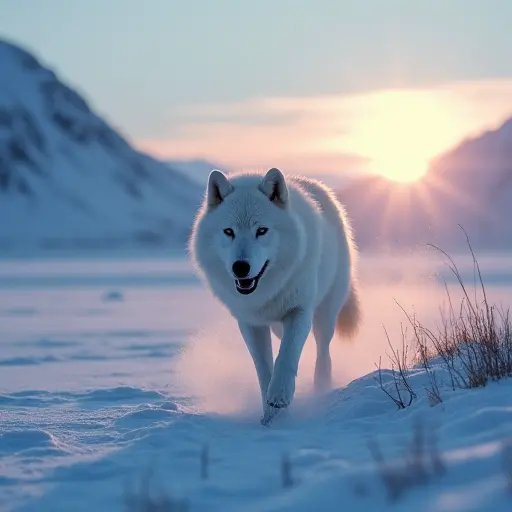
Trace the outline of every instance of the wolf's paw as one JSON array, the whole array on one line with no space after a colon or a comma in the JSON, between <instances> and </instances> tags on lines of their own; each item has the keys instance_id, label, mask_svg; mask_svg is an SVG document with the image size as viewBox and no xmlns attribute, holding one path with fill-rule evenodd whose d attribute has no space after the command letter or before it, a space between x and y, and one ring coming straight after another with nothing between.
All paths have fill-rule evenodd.
<instances>
[{"instance_id":1,"label":"wolf's paw","mask_svg":"<svg viewBox=\"0 0 512 512\"><path fill-rule=\"evenodd\" d=\"M267 403L269 407L276 409L280 409L288 407L293 397L295 390L295 376L291 374L284 375L279 373L275 373L269 385L267 393Z\"/></svg>"},{"instance_id":2,"label":"wolf's paw","mask_svg":"<svg viewBox=\"0 0 512 512\"><path fill-rule=\"evenodd\" d=\"M270 407L278 409L285 408L290 404L290 400L286 398L275 398L271 401L267 402Z\"/></svg>"},{"instance_id":3,"label":"wolf's paw","mask_svg":"<svg viewBox=\"0 0 512 512\"><path fill-rule=\"evenodd\" d=\"M267 405L264 410L264 414L260 421L262 426L266 427L272 424L278 423L285 419L289 418L289 408L277 408Z\"/></svg>"},{"instance_id":4,"label":"wolf's paw","mask_svg":"<svg viewBox=\"0 0 512 512\"><path fill-rule=\"evenodd\" d=\"M271 422L275 420L275 418L279 415L280 409L276 409L267 405L265 408L263 416L260 421L262 426L269 426Z\"/></svg>"}]
</instances>

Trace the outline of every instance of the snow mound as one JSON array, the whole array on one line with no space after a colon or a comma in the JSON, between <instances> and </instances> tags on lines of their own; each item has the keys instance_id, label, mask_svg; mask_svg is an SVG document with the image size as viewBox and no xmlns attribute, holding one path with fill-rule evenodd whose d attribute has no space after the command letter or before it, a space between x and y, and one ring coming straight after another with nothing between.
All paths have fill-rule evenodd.
<instances>
[{"instance_id":1,"label":"snow mound","mask_svg":"<svg viewBox=\"0 0 512 512\"><path fill-rule=\"evenodd\" d=\"M0 494L20 497L20 483L26 488L50 485L49 490L35 500L23 498L21 510L48 510L71 507L75 510L120 510L127 480L132 490L150 469L153 483L165 494L187 500L194 510L266 510L278 511L339 510L340 504L350 511L385 510L392 505L394 510L509 510L510 467L505 466L512 431L511 380L480 389L452 391L449 385L442 386L443 403L431 408L424 390L429 378L419 369L411 372L410 382L419 395L408 408L399 411L380 388L376 372L318 399L300 398L287 419L268 428L260 427L256 417L192 413L178 407L164 394L133 388L110 388L86 393L53 393L50 402L48 393L40 392L40 407L44 415L24 415L26 404L16 404L17 395L3 403L3 428L17 428L0 435L0 448L7 463L0 471ZM208 479L201 478L201 464L208 465ZM15 479L12 468L25 468ZM384 382L390 383L391 374L385 371ZM37 400L39 392L33 391L30 398ZM29 453L38 454L37 458L26 458ZM74 435L65 433L73 425Z\"/></svg>"}]
</instances>

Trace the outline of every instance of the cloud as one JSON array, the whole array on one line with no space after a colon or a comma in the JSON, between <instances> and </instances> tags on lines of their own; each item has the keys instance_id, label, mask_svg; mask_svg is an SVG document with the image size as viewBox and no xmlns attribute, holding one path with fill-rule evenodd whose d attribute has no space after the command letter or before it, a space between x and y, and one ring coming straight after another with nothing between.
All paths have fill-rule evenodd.
<instances>
[{"instance_id":1,"label":"cloud","mask_svg":"<svg viewBox=\"0 0 512 512\"><path fill-rule=\"evenodd\" d=\"M169 158L199 157L222 162L232 167L266 167L277 164L293 171L308 169L319 172L369 171L369 162L389 159L394 153L407 152L414 158L428 159L456 144L463 138L495 126L512 113L512 79L503 79L454 82L425 88L391 89L354 94L309 97L257 98L246 101L215 104L187 105L177 108L173 113L173 131L160 138L138 141L141 148Z\"/></svg>"}]
</instances>

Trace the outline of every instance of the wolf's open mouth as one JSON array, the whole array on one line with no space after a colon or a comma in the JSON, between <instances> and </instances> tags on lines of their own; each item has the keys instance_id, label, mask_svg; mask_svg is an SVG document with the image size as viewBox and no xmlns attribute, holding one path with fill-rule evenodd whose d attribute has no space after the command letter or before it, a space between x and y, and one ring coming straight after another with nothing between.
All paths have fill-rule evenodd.
<instances>
[{"instance_id":1,"label":"wolf's open mouth","mask_svg":"<svg viewBox=\"0 0 512 512\"><path fill-rule=\"evenodd\" d=\"M253 278L236 279L235 282L236 290L241 294L246 295L250 294L256 290L259 281L268 266L269 260L267 260L258 275Z\"/></svg>"}]
</instances>

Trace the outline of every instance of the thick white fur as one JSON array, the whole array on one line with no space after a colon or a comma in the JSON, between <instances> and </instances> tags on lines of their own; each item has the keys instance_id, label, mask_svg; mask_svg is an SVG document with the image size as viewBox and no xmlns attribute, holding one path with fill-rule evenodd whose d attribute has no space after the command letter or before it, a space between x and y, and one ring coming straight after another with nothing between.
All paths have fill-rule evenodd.
<instances>
[{"instance_id":1,"label":"thick white fur","mask_svg":"<svg viewBox=\"0 0 512 512\"><path fill-rule=\"evenodd\" d=\"M342 207L328 188L319 182L301 177L285 177L278 169L272 169L266 174L240 174L227 177L219 171L211 171L204 202L196 218L189 246L192 259L212 291L237 319L241 333L253 358L260 386L264 410L263 423L269 422L276 409L288 406L293 397L299 360L306 339L312 328L316 340L317 356L315 371L315 387L321 391L331 386L331 362L329 346L336 329L340 335L350 336L355 333L360 319L356 277L356 251L348 221ZM232 266L235 260L246 260L252 268L249 277L256 277L268 259L268 265L255 291L247 296L236 291ZM271 328L281 340L279 352L274 365L270 332ZM269 231L263 236L256 236L257 227L266 227ZM225 236L225 228L231 228L236 237Z\"/></svg>"}]
</instances>

